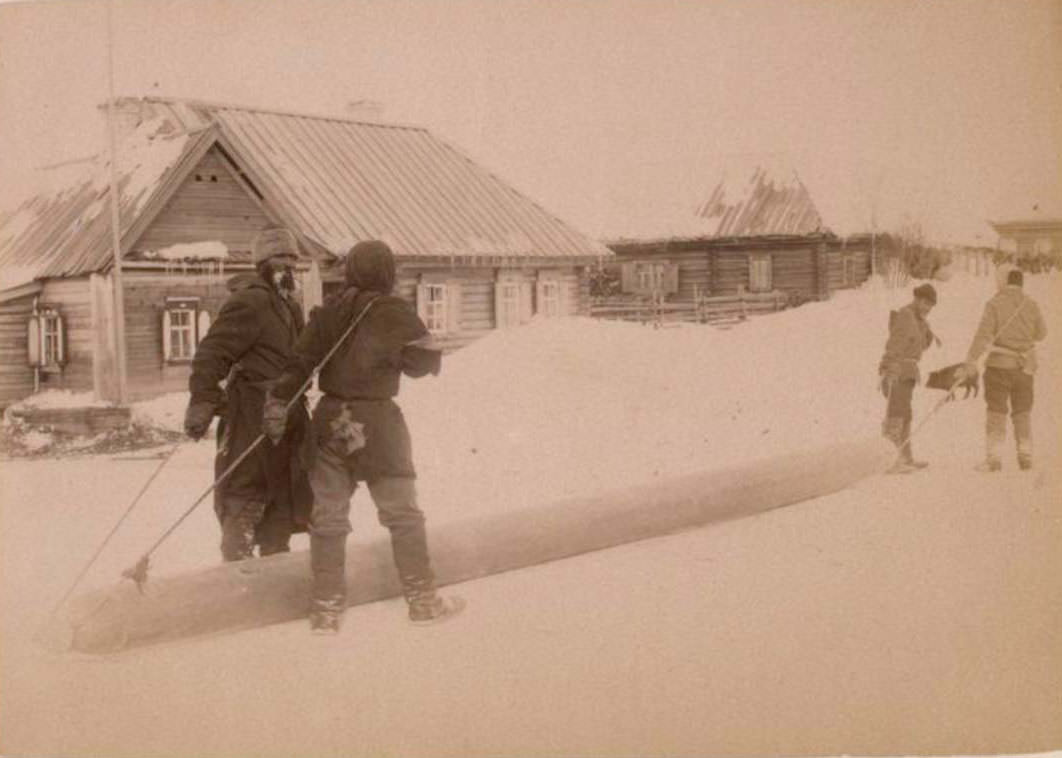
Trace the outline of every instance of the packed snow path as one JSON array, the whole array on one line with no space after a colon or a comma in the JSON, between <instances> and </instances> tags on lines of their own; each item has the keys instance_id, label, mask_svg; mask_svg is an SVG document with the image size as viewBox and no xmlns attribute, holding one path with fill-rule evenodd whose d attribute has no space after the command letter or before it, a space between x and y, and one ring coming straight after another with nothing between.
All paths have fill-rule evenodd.
<instances>
[{"instance_id":1,"label":"packed snow path","mask_svg":"<svg viewBox=\"0 0 1062 758\"><path fill-rule=\"evenodd\" d=\"M0 753L54 755L569 755L751 753L1007 753L1040 751L1062 744L1062 528L1058 341L1062 335L1058 279L1034 279L1027 289L1044 305L1050 332L1037 388L1038 472L1018 474L1010 455L1000 476L971 472L982 452L983 401L947 405L916 441L916 451L934 464L927 473L867 479L851 490L770 513L460 585L470 610L445 626L409 628L398 600L354 608L337 639L312 638L300 622L99 659L48 656L30 641L31 633L157 462L97 458L2 463L0 511ZM702 337L703 351L694 350L693 328L656 333L576 321L583 353L566 352L562 325L532 325L529 334L470 348L436 384L411 385L404 404L414 432L428 523L524 502L675 472L709 461L721 465L878 425L882 403L872 387L889 308L904 303L909 293L863 292ZM109 582L200 488L212 451L204 444L187 446L92 575L94 584ZM941 285L941 304L930 317L946 348L926 355L924 369L960 360L987 294L987 281L961 280ZM158 557L157 571L175 571L216 561L216 523L205 507ZM524 395L521 413L488 381L471 383L475 362L519 395L526 374L539 382L554 376L553 392ZM358 495L357 536L380 536L368 503ZM520 351L548 331L556 351L547 359ZM588 415L568 416L580 386L600 391L580 403ZM939 396L920 389L916 418ZM694 381L702 402L693 406L689 386Z\"/></svg>"}]
</instances>

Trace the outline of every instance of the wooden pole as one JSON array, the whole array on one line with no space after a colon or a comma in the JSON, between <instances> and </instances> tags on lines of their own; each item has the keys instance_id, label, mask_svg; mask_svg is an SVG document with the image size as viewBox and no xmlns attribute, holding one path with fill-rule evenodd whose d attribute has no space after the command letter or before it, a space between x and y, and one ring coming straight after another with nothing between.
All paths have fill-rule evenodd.
<instances>
[{"instance_id":1,"label":"wooden pole","mask_svg":"<svg viewBox=\"0 0 1062 758\"><path fill-rule=\"evenodd\" d=\"M122 274L120 216L116 162L117 154L114 115L115 92L114 88L113 31L113 0L107 0L108 101L106 110L109 153L109 184L114 290L114 321L115 359L117 375L117 403L124 404L127 400L127 387L125 354L124 291Z\"/></svg>"}]
</instances>

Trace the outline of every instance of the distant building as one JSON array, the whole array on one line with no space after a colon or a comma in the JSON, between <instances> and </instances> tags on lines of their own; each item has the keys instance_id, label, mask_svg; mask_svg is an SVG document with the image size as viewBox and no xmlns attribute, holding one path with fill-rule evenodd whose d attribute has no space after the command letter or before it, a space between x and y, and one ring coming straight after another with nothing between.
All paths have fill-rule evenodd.
<instances>
[{"instance_id":1,"label":"distant building","mask_svg":"<svg viewBox=\"0 0 1062 758\"><path fill-rule=\"evenodd\" d=\"M726 172L706 201L688 217L672 223L673 233L609 241L621 270L621 289L627 293L650 294L655 288L674 300L690 300L701 296L728 295L740 292L780 292L797 301L826 299L833 290L857 286L870 276L873 239L865 234L841 240L826 227L807 189L793 169L764 162L757 162Z\"/></svg>"},{"instance_id":2,"label":"distant building","mask_svg":"<svg viewBox=\"0 0 1062 758\"><path fill-rule=\"evenodd\" d=\"M611 251L550 214L424 128L161 98L122 98L114 104L120 139L117 160L127 388L132 399L186 388L191 356L227 295L226 282L234 274L251 270L250 243L258 230L275 223L293 229L300 243L303 305L308 308L342 285L342 270L334 264L356 241L379 237L392 245L399 263L396 293L415 304L426 324L444 344L458 347L492 330L523 323L536 314L559 316L589 311L588 268ZM92 390L102 399L115 398L118 368L114 339L114 276L107 162L99 158L77 176L0 217L0 407L42 388Z\"/></svg>"},{"instance_id":3,"label":"distant building","mask_svg":"<svg viewBox=\"0 0 1062 758\"><path fill-rule=\"evenodd\" d=\"M1043 218L1041 219L1025 219L989 222L998 234L997 247L1002 251L1013 254L1018 260L1035 258L1041 256L1056 260L1062 259L1062 218Z\"/></svg>"}]
</instances>

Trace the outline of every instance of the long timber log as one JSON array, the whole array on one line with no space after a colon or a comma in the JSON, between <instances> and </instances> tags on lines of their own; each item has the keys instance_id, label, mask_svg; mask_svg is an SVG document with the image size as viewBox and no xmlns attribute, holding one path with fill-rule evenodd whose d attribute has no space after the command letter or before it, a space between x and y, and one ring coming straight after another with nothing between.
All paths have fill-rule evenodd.
<instances>
[{"instance_id":1,"label":"long timber log","mask_svg":"<svg viewBox=\"0 0 1062 758\"><path fill-rule=\"evenodd\" d=\"M456 583L777 508L838 491L865 477L883 471L895 452L878 438L839 444L818 450L672 478L652 484L515 511L502 512L430 526L429 537L439 586ZM90 653L108 653L171 640L257 627L298 619L306 614L310 581L308 554L304 551L214 566L183 574L149 579L142 594L131 582L78 596L40 632L39 638L52 649ZM401 592L393 567L389 539L383 538L373 543L348 545L347 568L350 606L398 596Z\"/></svg>"}]
</instances>

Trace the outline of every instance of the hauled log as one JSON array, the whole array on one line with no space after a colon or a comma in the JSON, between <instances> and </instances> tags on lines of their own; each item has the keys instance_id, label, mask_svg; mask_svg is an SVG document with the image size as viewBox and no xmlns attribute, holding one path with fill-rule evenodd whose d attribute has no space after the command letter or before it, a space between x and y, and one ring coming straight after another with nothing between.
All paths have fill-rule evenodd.
<instances>
[{"instance_id":1,"label":"hauled log","mask_svg":"<svg viewBox=\"0 0 1062 758\"><path fill-rule=\"evenodd\" d=\"M691 474L597 496L574 498L535 508L503 512L438 525L430 529L433 562L440 586L451 584L635 541L669 534L718 521L754 514L838 491L867 476L883 471L895 453L879 439L867 439L794 455L748 463L727 469ZM39 637L53 649L105 653L182 638L263 626L301 618L306 612L310 578L307 552L297 552L210 567L184 574L150 579L142 594L131 582L73 598L66 614L53 619ZM400 595L387 538L368 545L349 545L347 568L350 606Z\"/></svg>"}]
</instances>

